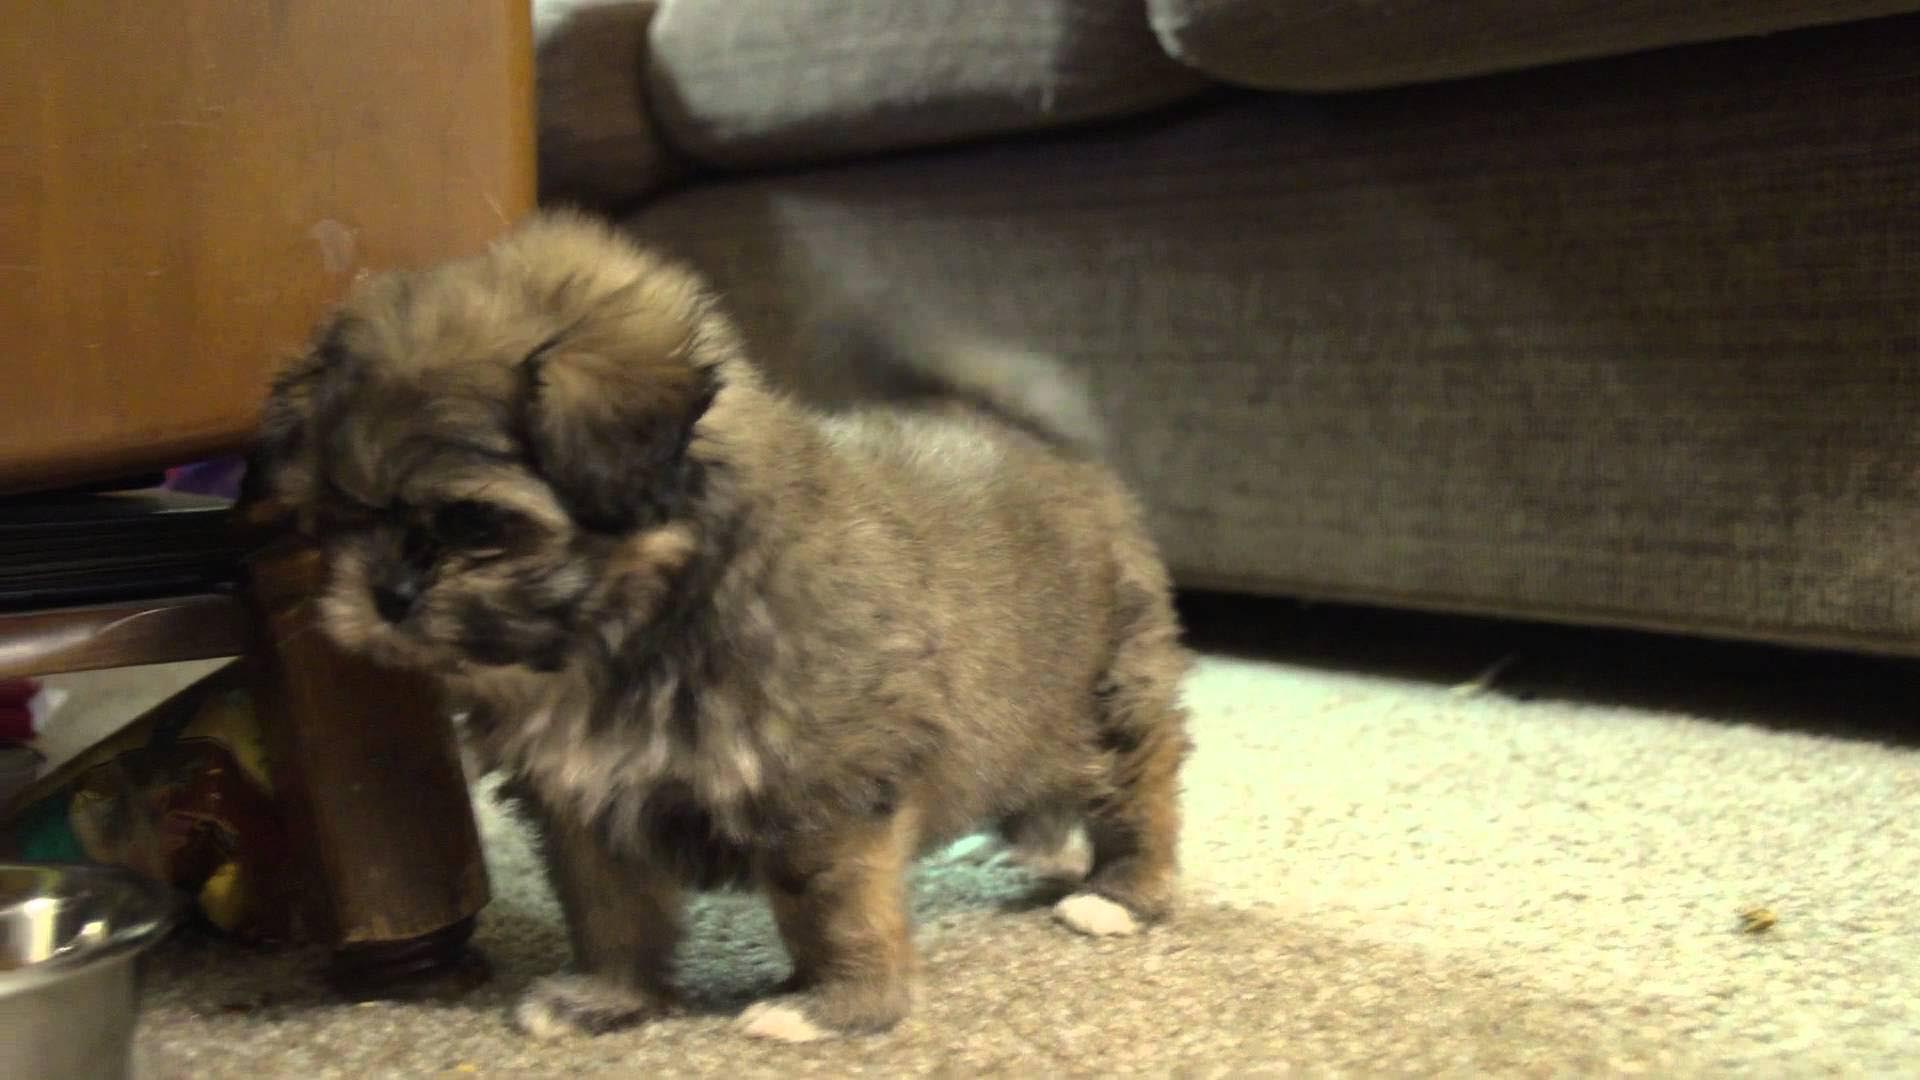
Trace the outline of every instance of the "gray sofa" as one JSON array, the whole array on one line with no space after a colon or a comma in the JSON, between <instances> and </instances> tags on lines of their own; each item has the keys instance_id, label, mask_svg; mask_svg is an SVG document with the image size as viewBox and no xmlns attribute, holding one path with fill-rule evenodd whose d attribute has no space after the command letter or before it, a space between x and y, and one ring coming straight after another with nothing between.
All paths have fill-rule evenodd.
<instances>
[{"instance_id":1,"label":"gray sofa","mask_svg":"<svg viewBox=\"0 0 1920 1080\"><path fill-rule=\"evenodd\" d=\"M1193 586L1903 652L1920 645L1920 15L1920 0L1750 0L1744 4L1509 0L671 0L541 6L542 196L607 210L715 279L767 365L804 391L810 376L792 342L801 317L824 298L856 292L1062 356L1086 370L1178 577Z\"/></svg>"}]
</instances>

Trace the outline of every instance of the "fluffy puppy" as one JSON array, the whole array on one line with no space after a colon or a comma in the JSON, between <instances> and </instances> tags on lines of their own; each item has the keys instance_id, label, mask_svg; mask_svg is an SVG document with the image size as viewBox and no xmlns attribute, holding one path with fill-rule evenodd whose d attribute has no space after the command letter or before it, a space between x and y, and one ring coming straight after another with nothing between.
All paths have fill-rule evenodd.
<instances>
[{"instance_id":1,"label":"fluffy puppy","mask_svg":"<svg viewBox=\"0 0 1920 1080\"><path fill-rule=\"evenodd\" d=\"M320 605L325 629L345 647L437 675L470 713L468 736L485 762L505 772L538 821L572 939L576 973L536 983L515 1014L531 1035L602 1031L661 1015L673 1005L670 970L686 890L751 885L765 892L795 966L790 984L740 1018L750 1034L795 1040L890 1028L909 1010L912 976L905 874L915 855L987 825L1076 882L1055 913L1087 934L1122 934L1168 913L1175 870L1178 769L1189 747L1177 687L1186 665L1165 572L1129 493L1092 454L1085 408L1065 408L1057 376L1024 382L990 353L906 360L885 384L893 405L827 414L768 390L696 279L594 222L552 214L531 220L477 258L365 279L317 331L312 348L273 387L254 470L255 497L288 513L324 547L332 573ZM1068 840L1082 828L1090 857L1073 859Z\"/></svg>"}]
</instances>

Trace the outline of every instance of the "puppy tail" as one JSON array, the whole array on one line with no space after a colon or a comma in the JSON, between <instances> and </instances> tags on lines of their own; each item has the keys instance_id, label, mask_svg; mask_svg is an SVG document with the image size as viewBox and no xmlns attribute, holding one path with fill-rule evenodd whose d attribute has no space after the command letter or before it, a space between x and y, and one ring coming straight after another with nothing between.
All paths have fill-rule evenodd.
<instances>
[{"instance_id":1,"label":"puppy tail","mask_svg":"<svg viewBox=\"0 0 1920 1080\"><path fill-rule=\"evenodd\" d=\"M1084 379L1053 357L932 329L911 332L870 315L843 309L816 321L811 328L811 352L830 386L828 394L843 403L865 401L912 407L958 404L988 416L1068 452L1095 458L1105 457L1108 438Z\"/></svg>"}]
</instances>

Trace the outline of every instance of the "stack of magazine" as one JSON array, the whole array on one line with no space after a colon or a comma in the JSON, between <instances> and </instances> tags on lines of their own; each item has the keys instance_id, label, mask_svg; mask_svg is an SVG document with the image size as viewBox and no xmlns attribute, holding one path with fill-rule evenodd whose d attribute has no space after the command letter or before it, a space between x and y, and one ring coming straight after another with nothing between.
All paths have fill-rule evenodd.
<instances>
[{"instance_id":1,"label":"stack of magazine","mask_svg":"<svg viewBox=\"0 0 1920 1080\"><path fill-rule=\"evenodd\" d=\"M233 580L241 550L232 522L232 502L222 498L155 488L136 491L32 496L0 500L0 612L157 598L222 589Z\"/></svg>"}]
</instances>

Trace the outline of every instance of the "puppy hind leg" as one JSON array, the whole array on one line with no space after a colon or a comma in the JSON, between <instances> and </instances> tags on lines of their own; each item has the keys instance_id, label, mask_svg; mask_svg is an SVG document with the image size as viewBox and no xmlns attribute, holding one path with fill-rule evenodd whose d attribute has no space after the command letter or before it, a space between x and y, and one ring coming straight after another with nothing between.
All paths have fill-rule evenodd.
<instances>
[{"instance_id":1,"label":"puppy hind leg","mask_svg":"<svg viewBox=\"0 0 1920 1080\"><path fill-rule=\"evenodd\" d=\"M1177 871L1177 847L1180 822L1178 803L1178 768L1185 751L1180 740L1166 739L1130 757L1116 791L1093 808L1087 825L1092 852L1092 869L1082 888L1055 905L1058 920L1079 932L1095 936L1125 935L1136 932L1142 923L1164 919L1172 908Z\"/></svg>"},{"instance_id":2,"label":"puppy hind leg","mask_svg":"<svg viewBox=\"0 0 1920 1080\"><path fill-rule=\"evenodd\" d=\"M1079 808L1062 805L1038 809L1014 815L1001 823L999 833L1010 849L1012 861L1048 887L1070 887L1084 881L1091 868L1091 848Z\"/></svg>"},{"instance_id":3,"label":"puppy hind leg","mask_svg":"<svg viewBox=\"0 0 1920 1080\"><path fill-rule=\"evenodd\" d=\"M1191 748L1178 687L1189 661L1177 638L1177 625L1164 593L1140 590L1099 696L1098 732L1109 766L1109 790L1088 809L1088 833L1092 850L1092 867L1084 887L1055 906L1056 917L1075 931L1098 936L1136 933L1141 923L1164 919L1172 908L1177 872L1180 770Z\"/></svg>"}]
</instances>

